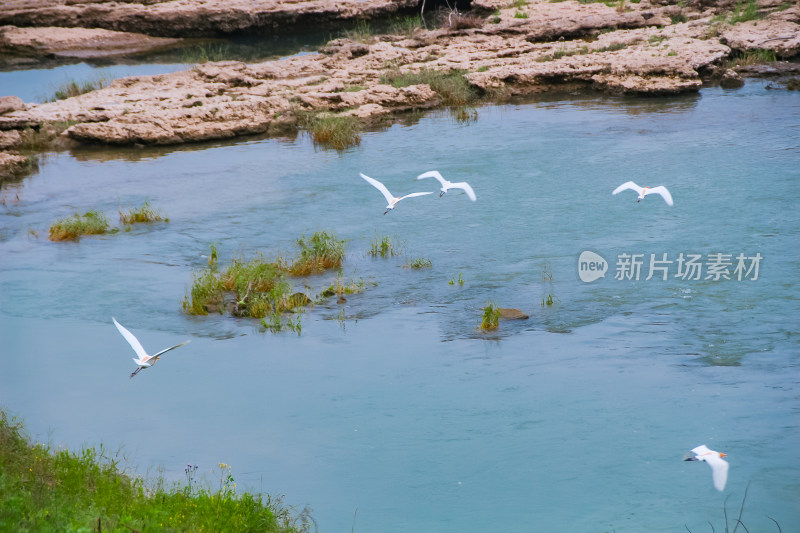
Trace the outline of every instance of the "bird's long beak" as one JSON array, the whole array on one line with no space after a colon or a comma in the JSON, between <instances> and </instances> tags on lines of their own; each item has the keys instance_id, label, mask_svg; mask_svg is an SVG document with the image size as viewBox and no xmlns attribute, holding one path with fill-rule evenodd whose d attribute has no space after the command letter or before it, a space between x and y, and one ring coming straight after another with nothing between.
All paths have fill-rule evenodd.
<instances>
[{"instance_id":1,"label":"bird's long beak","mask_svg":"<svg viewBox=\"0 0 800 533\"><path fill-rule=\"evenodd\" d=\"M719 453L720 457L726 457L729 455L721 452Z\"/></svg>"}]
</instances>

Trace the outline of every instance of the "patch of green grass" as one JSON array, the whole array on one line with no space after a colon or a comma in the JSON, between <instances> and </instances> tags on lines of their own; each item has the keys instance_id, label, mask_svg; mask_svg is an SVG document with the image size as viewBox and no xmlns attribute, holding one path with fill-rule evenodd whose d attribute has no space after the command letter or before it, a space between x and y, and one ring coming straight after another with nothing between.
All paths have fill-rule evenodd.
<instances>
[{"instance_id":1,"label":"patch of green grass","mask_svg":"<svg viewBox=\"0 0 800 533\"><path fill-rule=\"evenodd\" d=\"M483 314L479 328L483 331L492 331L498 329L499 325L499 321L501 314L499 309L495 304L490 302L483 309Z\"/></svg>"},{"instance_id":2,"label":"patch of green grass","mask_svg":"<svg viewBox=\"0 0 800 533\"><path fill-rule=\"evenodd\" d=\"M762 15L758 11L758 5L756 0L749 0L744 4L739 0L737 3L736 7L728 20L728 24L735 24L745 22L762 18Z\"/></svg>"},{"instance_id":3,"label":"patch of green grass","mask_svg":"<svg viewBox=\"0 0 800 533\"><path fill-rule=\"evenodd\" d=\"M421 258L416 258L403 264L403 268L417 269L432 268L432 261L426 258L420 257Z\"/></svg>"},{"instance_id":4,"label":"patch of green grass","mask_svg":"<svg viewBox=\"0 0 800 533\"><path fill-rule=\"evenodd\" d=\"M0 531L229 531L287 533L310 531L313 521L307 509L298 512L278 498L238 491L231 467L223 463L218 464L219 485L215 488L193 482L193 470L186 469L187 485L170 484L162 478L148 480L126 473L121 455L104 448L85 448L77 452L32 442L19 421L0 410Z\"/></svg>"},{"instance_id":5,"label":"patch of green grass","mask_svg":"<svg viewBox=\"0 0 800 533\"><path fill-rule=\"evenodd\" d=\"M310 133L315 144L325 147L339 150L343 150L359 145L361 138L361 124L357 117L345 115L332 115L316 113L302 118L300 125Z\"/></svg>"},{"instance_id":6,"label":"patch of green grass","mask_svg":"<svg viewBox=\"0 0 800 533\"><path fill-rule=\"evenodd\" d=\"M222 313L223 309L221 305L224 295L222 283L213 268L210 268L194 273L190 289L189 289L182 302L182 307L185 312L192 315L207 315L211 305L216 306L216 311Z\"/></svg>"},{"instance_id":7,"label":"patch of green grass","mask_svg":"<svg viewBox=\"0 0 800 533\"><path fill-rule=\"evenodd\" d=\"M731 68L777 61L777 57L774 51L765 49L752 49L744 52L736 54L730 57L728 61L725 63L724 68Z\"/></svg>"},{"instance_id":8,"label":"patch of green grass","mask_svg":"<svg viewBox=\"0 0 800 533\"><path fill-rule=\"evenodd\" d=\"M680 13L678 14L674 14L670 15L671 24L685 23L688 19L687 18L684 14Z\"/></svg>"},{"instance_id":9,"label":"patch of green grass","mask_svg":"<svg viewBox=\"0 0 800 533\"><path fill-rule=\"evenodd\" d=\"M676 51L672 51L668 52L667 56L676 56L678 55Z\"/></svg>"},{"instance_id":10,"label":"patch of green grass","mask_svg":"<svg viewBox=\"0 0 800 533\"><path fill-rule=\"evenodd\" d=\"M483 65L477 69L477 72L485 72L489 70L489 66L487 65Z\"/></svg>"},{"instance_id":11,"label":"patch of green grass","mask_svg":"<svg viewBox=\"0 0 800 533\"><path fill-rule=\"evenodd\" d=\"M648 43L651 44L655 44L655 45L659 44L665 40L668 40L668 37L661 35L654 35L656 34L652 35L648 38Z\"/></svg>"},{"instance_id":12,"label":"patch of green grass","mask_svg":"<svg viewBox=\"0 0 800 533\"><path fill-rule=\"evenodd\" d=\"M394 69L382 74L380 82L398 88L421 84L428 84L433 91L437 92L445 105L465 105L476 100L479 95L477 89L469 83L465 76L465 72L460 70L440 71L429 69L423 69L417 72L404 72Z\"/></svg>"},{"instance_id":13,"label":"patch of green grass","mask_svg":"<svg viewBox=\"0 0 800 533\"><path fill-rule=\"evenodd\" d=\"M422 27L422 22L419 15L415 15L413 16L398 17L391 19L389 26L389 33L400 35L412 36L415 30Z\"/></svg>"},{"instance_id":14,"label":"patch of green grass","mask_svg":"<svg viewBox=\"0 0 800 533\"><path fill-rule=\"evenodd\" d=\"M521 9L528 5L528 0L514 0L513 5L514 8Z\"/></svg>"},{"instance_id":15,"label":"patch of green grass","mask_svg":"<svg viewBox=\"0 0 800 533\"><path fill-rule=\"evenodd\" d=\"M365 87L364 86L356 85L352 85L344 87L343 92L359 92L365 89Z\"/></svg>"},{"instance_id":16,"label":"patch of green grass","mask_svg":"<svg viewBox=\"0 0 800 533\"><path fill-rule=\"evenodd\" d=\"M303 236L297 240L297 244L300 248L300 254L288 269L291 274L301 276L317 273L334 268L340 268L345 255L345 241L337 238L334 232L319 231L312 234L310 238Z\"/></svg>"},{"instance_id":17,"label":"patch of green grass","mask_svg":"<svg viewBox=\"0 0 800 533\"><path fill-rule=\"evenodd\" d=\"M73 80L68 81L64 83L55 90L53 96L47 100L52 102L73 97L104 88L110 84L111 80L102 77L94 80L80 82Z\"/></svg>"},{"instance_id":18,"label":"patch of green grass","mask_svg":"<svg viewBox=\"0 0 800 533\"><path fill-rule=\"evenodd\" d=\"M146 200L141 208L132 208L125 212L121 210L119 211L120 221L124 224L146 223L161 222L161 221L168 222L169 220L158 210L153 209L147 200Z\"/></svg>"},{"instance_id":19,"label":"patch of green grass","mask_svg":"<svg viewBox=\"0 0 800 533\"><path fill-rule=\"evenodd\" d=\"M370 244L370 247L367 252L367 255L374 257L393 257L399 254L401 250L396 249L389 236L383 236L379 239L377 232Z\"/></svg>"},{"instance_id":20,"label":"patch of green grass","mask_svg":"<svg viewBox=\"0 0 800 533\"><path fill-rule=\"evenodd\" d=\"M527 13L527 12L520 11L516 11L514 14L514 18L521 19L525 19L529 18L529 15Z\"/></svg>"},{"instance_id":21,"label":"patch of green grass","mask_svg":"<svg viewBox=\"0 0 800 533\"><path fill-rule=\"evenodd\" d=\"M81 215L77 213L73 216L58 220L50 226L49 233L49 240L54 241L79 240L82 235L86 235L103 234L108 232L109 224L105 214L101 212L90 210Z\"/></svg>"}]
</instances>

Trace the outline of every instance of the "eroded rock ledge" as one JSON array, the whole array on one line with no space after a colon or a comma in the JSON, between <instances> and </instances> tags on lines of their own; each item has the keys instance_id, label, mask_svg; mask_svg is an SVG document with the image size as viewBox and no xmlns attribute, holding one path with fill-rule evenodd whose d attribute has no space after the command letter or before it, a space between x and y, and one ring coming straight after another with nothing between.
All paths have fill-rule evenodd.
<instances>
[{"instance_id":1,"label":"eroded rock ledge","mask_svg":"<svg viewBox=\"0 0 800 533\"><path fill-rule=\"evenodd\" d=\"M402 11L411 11L416 8L417 0L142 0L120 0L116 1L88 0L84 2L43 0L4 0L0 15L0 25L81 27L140 33L165 37L210 37L236 33L287 33L302 29L331 27L352 21L386 16Z\"/></svg>"},{"instance_id":2,"label":"eroded rock ledge","mask_svg":"<svg viewBox=\"0 0 800 533\"><path fill-rule=\"evenodd\" d=\"M625 4L623 9L598 3L532 1L524 7L506 7L492 0L475 1L488 11L499 10L469 29L416 30L409 34L377 36L358 42L342 38L331 42L319 53L254 64L229 61L202 64L183 72L166 75L122 78L103 89L57 102L26 106L0 115L0 131L36 127L45 122L69 122L66 136L84 143L127 144L173 144L281 131L292 126L303 111L340 113L371 122L403 110L431 108L442 104L442 97L426 83L397 88L381 79L387 72L462 71L469 83L490 100L574 86L611 92L660 95L699 90L702 72L713 70L734 51L755 48L771 49L782 55L796 55L800 47L800 6L778 10L761 20L730 25L717 21L715 8L696 11L647 3ZM187 2L177 0L158 4L182 5Z\"/></svg>"}]
</instances>

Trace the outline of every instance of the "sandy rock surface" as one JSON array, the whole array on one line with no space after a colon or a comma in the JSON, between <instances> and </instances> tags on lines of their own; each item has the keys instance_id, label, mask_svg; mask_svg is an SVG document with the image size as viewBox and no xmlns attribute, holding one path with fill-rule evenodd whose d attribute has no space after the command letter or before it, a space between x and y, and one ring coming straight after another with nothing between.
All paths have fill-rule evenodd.
<instances>
[{"instance_id":1,"label":"sandy rock surface","mask_svg":"<svg viewBox=\"0 0 800 533\"><path fill-rule=\"evenodd\" d=\"M739 23L723 29L720 36L723 42L737 51L745 51L751 49L761 49L772 50L779 58L790 58L800 54L800 4L796 4L785 10L772 13L763 20L758 20Z\"/></svg>"},{"instance_id":2,"label":"sandy rock surface","mask_svg":"<svg viewBox=\"0 0 800 533\"><path fill-rule=\"evenodd\" d=\"M384 17L399 10L414 10L417 0L185 0L89 1L83 2L43 0L4 0L0 9L0 25L81 27L145 33L153 36L176 37L208 37L239 32L285 33L302 29L323 27L363 18Z\"/></svg>"}]
</instances>

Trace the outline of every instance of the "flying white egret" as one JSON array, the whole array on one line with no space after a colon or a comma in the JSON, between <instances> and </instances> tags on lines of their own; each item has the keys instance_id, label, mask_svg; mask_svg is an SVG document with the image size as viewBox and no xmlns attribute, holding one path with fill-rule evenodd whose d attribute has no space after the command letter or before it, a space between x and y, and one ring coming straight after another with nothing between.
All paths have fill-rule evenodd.
<instances>
[{"instance_id":1,"label":"flying white egret","mask_svg":"<svg viewBox=\"0 0 800 533\"><path fill-rule=\"evenodd\" d=\"M705 445L701 445L694 448L684 456L684 461L705 461L712 468L712 476L714 485L717 490L723 491L727 481L729 463L722 459L727 454L708 449Z\"/></svg>"},{"instance_id":2,"label":"flying white egret","mask_svg":"<svg viewBox=\"0 0 800 533\"><path fill-rule=\"evenodd\" d=\"M629 189L633 190L638 194L638 198L637 202L640 202L646 196L653 193L661 195L665 201L669 206L673 206L673 200L671 195L667 188L663 186L652 187L641 187L632 181L628 181L615 189L612 194L616 195L621 191Z\"/></svg>"},{"instance_id":3,"label":"flying white egret","mask_svg":"<svg viewBox=\"0 0 800 533\"><path fill-rule=\"evenodd\" d=\"M451 182L443 178L441 174L438 171L435 170L429 171L422 174L417 177L418 180L432 177L438 180L442 186L440 196L441 197L450 189L456 188L464 190L468 196L473 202L476 201L476 196L473 190L469 184L465 182Z\"/></svg>"},{"instance_id":4,"label":"flying white egret","mask_svg":"<svg viewBox=\"0 0 800 533\"><path fill-rule=\"evenodd\" d=\"M138 357L132 359L139 367L129 376L132 378L141 370L152 366L156 363L160 356L166 352L189 343L190 340L165 349L151 356L148 355L136 337L128 330L120 324L112 316L112 320L119 331L122 335L135 351Z\"/></svg>"},{"instance_id":5,"label":"flying white egret","mask_svg":"<svg viewBox=\"0 0 800 533\"><path fill-rule=\"evenodd\" d=\"M421 192L413 193L400 197L394 197L382 183L360 172L361 177L380 191L386 199L388 203L384 215L394 208L398 202L406 198L432 194L432 192Z\"/></svg>"}]
</instances>

